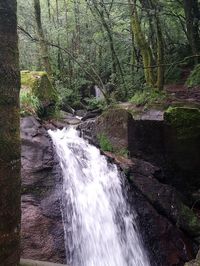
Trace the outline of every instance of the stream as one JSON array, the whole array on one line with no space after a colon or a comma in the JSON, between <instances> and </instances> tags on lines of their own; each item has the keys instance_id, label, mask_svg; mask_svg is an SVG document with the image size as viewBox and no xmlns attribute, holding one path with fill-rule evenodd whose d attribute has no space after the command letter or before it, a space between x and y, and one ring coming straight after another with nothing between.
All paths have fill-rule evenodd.
<instances>
[{"instance_id":1,"label":"stream","mask_svg":"<svg viewBox=\"0 0 200 266\"><path fill-rule=\"evenodd\" d=\"M107 162L105 156L101 155L98 149L79 136L79 132L73 128L63 129L64 130L48 131L53 141L59 160L63 176L62 209L63 220L65 235L65 240L67 263L70 266L150 266L149 260L142 243L135 220L136 214L131 211L123 190L122 194L122 177L116 166Z\"/></svg>"}]
</instances>

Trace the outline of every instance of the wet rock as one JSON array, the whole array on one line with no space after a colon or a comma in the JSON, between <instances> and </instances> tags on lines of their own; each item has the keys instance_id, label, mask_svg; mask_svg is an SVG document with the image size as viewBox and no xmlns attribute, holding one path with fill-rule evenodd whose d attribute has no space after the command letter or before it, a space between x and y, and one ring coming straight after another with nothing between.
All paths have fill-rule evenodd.
<instances>
[{"instance_id":1,"label":"wet rock","mask_svg":"<svg viewBox=\"0 0 200 266\"><path fill-rule=\"evenodd\" d=\"M150 260L152 266L173 266L177 265L179 266L183 266L186 261L190 260L193 256L192 248L192 244L190 240L174 225L167 219L156 210L137 189L138 188L132 185L128 192L129 202L134 209L136 213L140 233L143 240L145 246L149 252L149 256Z\"/></svg>"},{"instance_id":2,"label":"wet rock","mask_svg":"<svg viewBox=\"0 0 200 266\"><path fill-rule=\"evenodd\" d=\"M128 159L121 156L115 155L109 152L104 152L104 155L108 158L110 162L115 163L122 169L125 174L125 186L128 193L128 201L135 214L139 226L139 230L147 250L149 251L149 256L151 261L151 265L156 266L167 266L178 265L182 266L187 261L191 259L194 255L195 250L194 241L190 238L199 235L200 222L193 212L186 206L182 202L174 188L170 186L161 183L154 177L158 175L162 175L161 169L149 163L139 159L134 158Z\"/></svg>"},{"instance_id":3,"label":"wet rock","mask_svg":"<svg viewBox=\"0 0 200 266\"><path fill-rule=\"evenodd\" d=\"M79 127L84 137L89 139L94 145L99 145L98 137L102 134L106 136L111 144L114 150L119 152L123 149L127 150L131 157L135 157L149 162L161 168L164 173L161 181L175 187L180 192L193 204L192 194L200 188L200 180L199 176L200 170L200 112L198 108L184 107L169 108L166 112L153 110L138 113L133 110L129 110L118 108L108 110L93 121L90 121L85 124L83 122Z\"/></svg>"},{"instance_id":4,"label":"wet rock","mask_svg":"<svg viewBox=\"0 0 200 266\"><path fill-rule=\"evenodd\" d=\"M76 110L75 115L79 117L83 117L87 114L87 110L83 109L79 110Z\"/></svg>"},{"instance_id":5,"label":"wet rock","mask_svg":"<svg viewBox=\"0 0 200 266\"><path fill-rule=\"evenodd\" d=\"M199 179L200 168L200 110L196 108L177 107L173 108L169 108L164 114L165 128L165 135L164 133L165 144L166 164L169 171L170 172L165 182L169 182L170 179L172 185L173 185L180 191L187 196L189 196L198 189L200 188L200 177Z\"/></svg>"},{"instance_id":6,"label":"wet rock","mask_svg":"<svg viewBox=\"0 0 200 266\"><path fill-rule=\"evenodd\" d=\"M32 260L21 259L20 262L20 266L64 266L64 264L53 263L45 262L40 261Z\"/></svg>"},{"instance_id":7,"label":"wet rock","mask_svg":"<svg viewBox=\"0 0 200 266\"><path fill-rule=\"evenodd\" d=\"M97 110L93 110L89 111L85 114L81 120L84 121L89 120L87 119L95 118L101 114L102 112L102 110L98 109Z\"/></svg>"},{"instance_id":8,"label":"wet rock","mask_svg":"<svg viewBox=\"0 0 200 266\"><path fill-rule=\"evenodd\" d=\"M134 185L147 199L156 209L158 212L167 218L178 228L182 229L189 236L197 239L200 235L200 220L191 209L182 202L177 191L173 188L168 185L162 184L150 175L145 177L141 175L137 174L130 175L130 177Z\"/></svg>"},{"instance_id":9,"label":"wet rock","mask_svg":"<svg viewBox=\"0 0 200 266\"><path fill-rule=\"evenodd\" d=\"M63 230L62 219L60 208L60 191L62 182L60 172L51 141L46 130L41 126L40 122L33 117L26 117L21 120L22 157L22 206L21 239L21 256L26 259L35 259L44 261L48 261L64 263L65 259L64 234Z\"/></svg>"},{"instance_id":10,"label":"wet rock","mask_svg":"<svg viewBox=\"0 0 200 266\"><path fill-rule=\"evenodd\" d=\"M92 143L99 144L99 136L103 135L108 138L112 146L115 150L127 149L128 147L128 126L129 122L132 118L131 114L129 114L126 110L120 109L112 109L106 112L105 112L94 121L89 120L91 121L87 122L86 120L86 124L82 123L79 127L84 137L88 138Z\"/></svg>"}]
</instances>

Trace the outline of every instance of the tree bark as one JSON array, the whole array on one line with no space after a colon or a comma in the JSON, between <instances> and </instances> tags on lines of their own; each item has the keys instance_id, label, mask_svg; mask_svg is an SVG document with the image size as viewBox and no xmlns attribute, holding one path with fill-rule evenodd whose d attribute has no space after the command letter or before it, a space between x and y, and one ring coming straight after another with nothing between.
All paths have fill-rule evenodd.
<instances>
[{"instance_id":1,"label":"tree bark","mask_svg":"<svg viewBox=\"0 0 200 266\"><path fill-rule=\"evenodd\" d=\"M45 70L51 78L52 74L52 70L49 58L48 49L47 45L46 44L43 30L41 18L41 13L40 0L34 0L34 6L35 16L37 28L37 32L39 40L40 48L40 54L42 58L42 63Z\"/></svg>"},{"instance_id":2,"label":"tree bark","mask_svg":"<svg viewBox=\"0 0 200 266\"><path fill-rule=\"evenodd\" d=\"M154 17L156 33L156 40L157 52L157 56L156 58L158 67L157 70L157 76L156 87L160 90L162 90L164 86L165 70L164 64L165 52L164 45L164 41L161 24L159 15L159 11L157 8L159 4L157 0L149 0L150 7L155 13Z\"/></svg>"},{"instance_id":3,"label":"tree bark","mask_svg":"<svg viewBox=\"0 0 200 266\"><path fill-rule=\"evenodd\" d=\"M20 130L19 102L20 76L18 62L18 41L17 37L16 0L0 0L0 264L5 265L14 266L18 265L20 257L20 193Z\"/></svg>"},{"instance_id":4,"label":"tree bark","mask_svg":"<svg viewBox=\"0 0 200 266\"><path fill-rule=\"evenodd\" d=\"M191 48L192 52L193 55L197 55L200 51L200 41L199 30L200 12L199 7L198 0L184 0L183 2L186 21L187 35L188 41ZM196 63L198 63L198 59L196 57Z\"/></svg>"},{"instance_id":5,"label":"tree bark","mask_svg":"<svg viewBox=\"0 0 200 266\"><path fill-rule=\"evenodd\" d=\"M143 32L141 27L138 15L135 1L131 0L128 0L129 6L130 4L131 16L131 23L132 29L134 36L134 38L141 52L142 58L143 60L144 72L146 83L148 86L153 87L155 86L155 79L153 71L153 68L150 67L154 64L153 63L152 53L151 49L146 40Z\"/></svg>"}]
</instances>

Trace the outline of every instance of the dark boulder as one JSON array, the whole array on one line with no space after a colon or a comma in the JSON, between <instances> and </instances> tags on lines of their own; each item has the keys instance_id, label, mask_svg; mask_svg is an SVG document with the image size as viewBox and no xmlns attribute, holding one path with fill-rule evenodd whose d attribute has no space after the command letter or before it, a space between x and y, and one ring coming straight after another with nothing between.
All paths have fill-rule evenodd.
<instances>
[{"instance_id":1,"label":"dark boulder","mask_svg":"<svg viewBox=\"0 0 200 266\"><path fill-rule=\"evenodd\" d=\"M21 239L21 256L26 259L33 259L45 261L65 263L65 255L64 236L60 206L60 195L62 179L61 178L60 172L54 152L51 140L48 135L47 131L41 126L40 122L33 117L26 117L21 120L22 157L22 206Z\"/></svg>"},{"instance_id":2,"label":"dark boulder","mask_svg":"<svg viewBox=\"0 0 200 266\"><path fill-rule=\"evenodd\" d=\"M126 149L131 157L135 157L149 162L161 168L164 173L161 181L173 186L188 199L192 207L193 194L197 192L200 188L200 119L200 112L198 108L182 107L169 108L166 112L153 110L140 113L135 112L132 110L127 110L120 108L110 109L105 112L94 121L90 121L86 124L82 123L79 127L84 137L89 139L94 145L99 145L98 137L102 134L106 136L113 147L114 151L120 152L120 150Z\"/></svg>"},{"instance_id":3,"label":"dark boulder","mask_svg":"<svg viewBox=\"0 0 200 266\"><path fill-rule=\"evenodd\" d=\"M83 136L89 140L93 145L100 146L98 134L105 134L114 148L119 151L124 148L128 150L132 159L125 159L115 154L104 152L111 162L119 164L128 178L131 186L129 190L129 201L136 211L140 228L144 241L150 252L150 256L152 259L152 265L166 266L177 265L184 265L184 263L194 257L198 247L200 232L200 221L193 208L191 198L198 198L200 165L199 130L199 110L191 110L191 108L177 108L172 110L168 110L167 114L161 111L148 111L144 113L136 113L119 108L115 108L107 111L95 120L87 121L78 126ZM176 119L173 118L179 114L181 115Z\"/></svg>"},{"instance_id":4,"label":"dark boulder","mask_svg":"<svg viewBox=\"0 0 200 266\"><path fill-rule=\"evenodd\" d=\"M105 154L110 162L117 164L126 174L123 179L124 188L127 192L128 196L128 202L137 221L139 227L139 231L142 237L145 246L148 251L150 260L152 266L168 266L177 265L182 266L187 261L193 258L196 248L196 247L190 237L192 235L198 236L200 232L199 229L200 224L199 221L195 215L188 207L183 204L176 191L171 187L158 182L154 176L162 173L159 168L145 161L136 159L137 158L128 159L106 152ZM181 210L187 210L186 213Z\"/></svg>"}]
</instances>

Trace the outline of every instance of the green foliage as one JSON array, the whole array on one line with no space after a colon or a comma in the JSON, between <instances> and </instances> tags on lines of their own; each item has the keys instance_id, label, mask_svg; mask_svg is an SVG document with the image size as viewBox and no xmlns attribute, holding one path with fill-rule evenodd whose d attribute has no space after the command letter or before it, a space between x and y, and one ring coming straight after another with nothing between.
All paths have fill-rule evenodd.
<instances>
[{"instance_id":1,"label":"green foliage","mask_svg":"<svg viewBox=\"0 0 200 266\"><path fill-rule=\"evenodd\" d=\"M116 89L112 93L112 97L119 101L127 101L138 90L144 86L144 74L143 61L141 55L141 49L133 39L130 30L130 9L128 2L125 4L115 0L111 4L93 0L87 1L83 0L75 1L67 0L51 1L50 7L47 0L40 0L42 19L42 23L45 35L45 39L49 44L49 55L55 80L59 82L59 89L60 101L70 105L74 108L80 108L81 93L82 85L87 84L100 84L100 78L104 84L113 83ZM140 23L144 36L152 50L153 64L156 65L157 51L155 20L155 14L157 14L160 21L160 25L165 43L165 80L169 83L173 83L180 82L180 68L175 66L174 62L178 62L191 55L185 30L184 20L179 19L184 17L184 9L182 1L167 1L161 0L156 2L156 10L148 7L148 2L144 6L141 1L136 1L136 6L141 23ZM36 27L33 9L32 0L18 0L18 18L19 24L28 34L23 31L19 31L20 65L21 69L42 70L41 59L38 42L32 42L29 35L36 37ZM118 66L116 66L115 73L113 67L113 56L111 49L108 33L101 18L100 13L103 17L106 24L107 23L113 42L113 47L118 60L123 73L123 79ZM101 103L96 103L94 99L87 103L95 107L99 105L102 109ZM136 99L139 103L144 100ZM58 44L62 48L54 47ZM154 75L158 68L154 68ZM195 87L198 82L192 83ZM137 99L141 96L135 96Z\"/></svg>"},{"instance_id":2,"label":"green foliage","mask_svg":"<svg viewBox=\"0 0 200 266\"><path fill-rule=\"evenodd\" d=\"M127 148L123 148L123 149L118 150L115 152L116 154L121 156L124 157L128 158L129 156L129 152Z\"/></svg>"},{"instance_id":3,"label":"green foliage","mask_svg":"<svg viewBox=\"0 0 200 266\"><path fill-rule=\"evenodd\" d=\"M177 66L173 66L175 67L170 68L167 74L166 75L166 83L171 84L175 84L180 82L181 78L181 68Z\"/></svg>"},{"instance_id":4,"label":"green foliage","mask_svg":"<svg viewBox=\"0 0 200 266\"><path fill-rule=\"evenodd\" d=\"M39 99L35 96L30 93L31 92L25 91L21 91L20 96L20 112L22 116L31 115L37 115L40 111L41 106L40 103Z\"/></svg>"},{"instance_id":5,"label":"green foliage","mask_svg":"<svg viewBox=\"0 0 200 266\"><path fill-rule=\"evenodd\" d=\"M109 152L113 152L113 147L108 137L104 134L99 134L98 137L98 139L101 150Z\"/></svg>"},{"instance_id":6,"label":"green foliage","mask_svg":"<svg viewBox=\"0 0 200 266\"><path fill-rule=\"evenodd\" d=\"M102 110L102 111L106 109L107 105L105 100L100 100L94 97L90 98L85 98L85 100L87 104L88 109L92 109L93 110L98 109Z\"/></svg>"},{"instance_id":7,"label":"green foliage","mask_svg":"<svg viewBox=\"0 0 200 266\"><path fill-rule=\"evenodd\" d=\"M200 64L198 64L191 73L186 82L186 85L190 87L200 86Z\"/></svg>"},{"instance_id":8,"label":"green foliage","mask_svg":"<svg viewBox=\"0 0 200 266\"><path fill-rule=\"evenodd\" d=\"M124 148L120 149L114 148L108 137L104 134L103 133L98 135L97 136L101 150L107 152L112 152L116 154L117 155L122 156L128 158L129 154L129 153L128 149Z\"/></svg>"},{"instance_id":9,"label":"green foliage","mask_svg":"<svg viewBox=\"0 0 200 266\"><path fill-rule=\"evenodd\" d=\"M166 99L166 95L165 92L153 89L149 89L147 88L141 91L137 91L131 99L130 102L135 104L139 106L140 105L144 106L145 105L150 104L161 103Z\"/></svg>"},{"instance_id":10,"label":"green foliage","mask_svg":"<svg viewBox=\"0 0 200 266\"><path fill-rule=\"evenodd\" d=\"M76 90L75 90L68 88L62 86L62 84L58 84L60 85L57 85L57 89L59 94L59 106L68 105L73 108L78 108L80 105L81 98L80 93Z\"/></svg>"}]
</instances>

